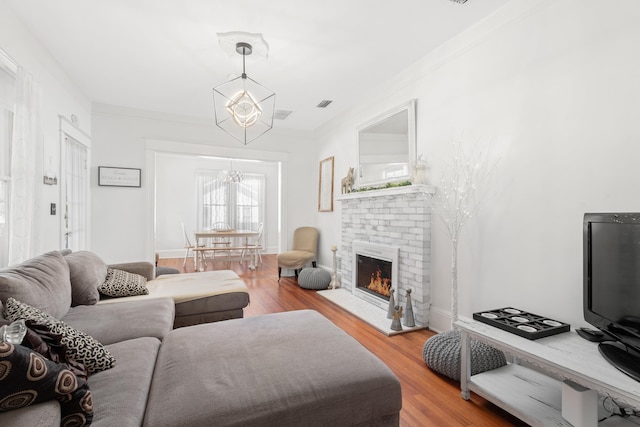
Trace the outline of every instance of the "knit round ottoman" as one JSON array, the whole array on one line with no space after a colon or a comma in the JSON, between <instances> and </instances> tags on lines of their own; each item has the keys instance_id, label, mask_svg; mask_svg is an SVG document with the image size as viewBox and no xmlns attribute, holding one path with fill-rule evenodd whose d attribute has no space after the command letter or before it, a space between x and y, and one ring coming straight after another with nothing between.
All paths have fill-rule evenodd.
<instances>
[{"instance_id":1,"label":"knit round ottoman","mask_svg":"<svg viewBox=\"0 0 640 427\"><path fill-rule=\"evenodd\" d=\"M305 289L319 290L327 288L331 280L331 276L330 272L324 269L320 268L305 268L298 274L298 282L299 286Z\"/></svg>"},{"instance_id":2,"label":"knit round ottoman","mask_svg":"<svg viewBox=\"0 0 640 427\"><path fill-rule=\"evenodd\" d=\"M174 268L168 267L157 267L156 270L156 277L161 275L172 274L179 274L180 272L179 270Z\"/></svg>"},{"instance_id":3,"label":"knit round ottoman","mask_svg":"<svg viewBox=\"0 0 640 427\"><path fill-rule=\"evenodd\" d=\"M423 348L423 358L428 367L437 372L445 376L454 380L460 380L461 368L461 338L460 331L456 330L453 330L435 335L427 340ZM471 375L498 368L507 364L504 353L484 343L471 339Z\"/></svg>"}]
</instances>

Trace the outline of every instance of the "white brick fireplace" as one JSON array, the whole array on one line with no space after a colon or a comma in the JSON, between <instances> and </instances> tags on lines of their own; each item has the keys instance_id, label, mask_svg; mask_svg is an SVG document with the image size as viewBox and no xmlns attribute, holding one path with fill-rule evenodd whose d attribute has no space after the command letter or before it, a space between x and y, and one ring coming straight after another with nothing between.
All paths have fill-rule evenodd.
<instances>
[{"instance_id":1,"label":"white brick fireplace","mask_svg":"<svg viewBox=\"0 0 640 427\"><path fill-rule=\"evenodd\" d=\"M395 284L398 289L395 293L396 303L406 308L406 290L410 289L415 321L418 326L427 327L429 323L430 295L431 235L431 211L423 193L434 191L431 186L408 186L402 187L345 194L336 197L342 204L340 263L339 271L342 278L342 287L353 292L354 265L353 248L354 243L367 242L377 245L398 249L397 266L398 277Z\"/></svg>"}]
</instances>

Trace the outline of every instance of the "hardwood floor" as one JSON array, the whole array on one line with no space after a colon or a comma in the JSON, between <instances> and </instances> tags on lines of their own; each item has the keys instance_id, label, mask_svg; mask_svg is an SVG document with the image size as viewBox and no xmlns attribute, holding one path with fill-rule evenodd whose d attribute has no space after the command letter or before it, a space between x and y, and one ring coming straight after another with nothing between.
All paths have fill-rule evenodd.
<instances>
[{"instance_id":1,"label":"hardwood floor","mask_svg":"<svg viewBox=\"0 0 640 427\"><path fill-rule=\"evenodd\" d=\"M387 364L399 378L402 384L403 404L400 426L448 426L452 427L469 426L500 427L505 426L527 426L525 424L475 394L469 401L462 400L458 383L432 372L425 364L422 358L422 349L425 342L434 332L423 330L387 337L364 322L318 295L315 291L300 289L294 277L283 277L278 284L275 255L263 255L263 264L253 271L235 261L230 263L221 260L209 264L208 269L231 269L241 276L249 289L251 302L245 310L245 317L309 308L321 313L357 340ZM182 259L161 259L158 265L176 268L183 272L193 272L193 263L189 260L186 269L182 269Z\"/></svg>"}]
</instances>

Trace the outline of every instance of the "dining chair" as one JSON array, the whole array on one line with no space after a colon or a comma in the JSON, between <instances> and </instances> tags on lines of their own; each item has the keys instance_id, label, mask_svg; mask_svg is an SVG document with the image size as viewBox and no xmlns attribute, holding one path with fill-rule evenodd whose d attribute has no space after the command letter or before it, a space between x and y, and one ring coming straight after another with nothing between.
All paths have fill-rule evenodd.
<instances>
[{"instance_id":1,"label":"dining chair","mask_svg":"<svg viewBox=\"0 0 640 427\"><path fill-rule=\"evenodd\" d=\"M247 241L247 244L243 246L240 257L240 261L241 265L245 260L245 256L254 257L253 259L258 261L254 264L250 259L250 266L252 265L256 266L262 264L261 250L263 249L262 244L262 240L264 225L263 223L259 223L258 232L257 236L250 241Z\"/></svg>"},{"instance_id":2,"label":"dining chair","mask_svg":"<svg viewBox=\"0 0 640 427\"><path fill-rule=\"evenodd\" d=\"M193 251L197 247L191 241L188 234L185 229L184 222L181 222L182 231L184 238L184 244L185 254L183 262L183 268L186 267L187 260L190 254L193 256L194 270L197 268L197 251Z\"/></svg>"},{"instance_id":3,"label":"dining chair","mask_svg":"<svg viewBox=\"0 0 640 427\"><path fill-rule=\"evenodd\" d=\"M226 259L229 264L231 256L231 239L227 237L215 237L211 239L210 243L212 258L214 261L216 257L220 252L226 254ZM220 231L228 231L232 228L227 224L223 222L217 222L212 225L211 230Z\"/></svg>"}]
</instances>

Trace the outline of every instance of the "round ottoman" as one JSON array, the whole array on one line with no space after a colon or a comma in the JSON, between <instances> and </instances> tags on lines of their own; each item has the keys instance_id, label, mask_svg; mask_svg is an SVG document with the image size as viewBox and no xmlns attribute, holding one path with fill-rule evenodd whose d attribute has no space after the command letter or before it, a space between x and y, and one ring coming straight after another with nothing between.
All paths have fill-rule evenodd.
<instances>
[{"instance_id":1,"label":"round ottoman","mask_svg":"<svg viewBox=\"0 0 640 427\"><path fill-rule=\"evenodd\" d=\"M331 273L325 269L319 268L305 268L298 274L298 282L299 286L305 289L320 290L327 288L331 280Z\"/></svg>"},{"instance_id":2,"label":"round ottoman","mask_svg":"<svg viewBox=\"0 0 640 427\"><path fill-rule=\"evenodd\" d=\"M157 267L156 270L156 277L161 276L159 275L174 274L179 274L180 272L179 270L174 268L168 267Z\"/></svg>"},{"instance_id":3,"label":"round ottoman","mask_svg":"<svg viewBox=\"0 0 640 427\"><path fill-rule=\"evenodd\" d=\"M428 367L437 372L445 376L454 380L460 380L461 368L461 335L459 330L453 330L435 335L427 340L423 348L423 358ZM471 339L471 375L473 375L506 365L506 359L504 353L484 343Z\"/></svg>"}]
</instances>

